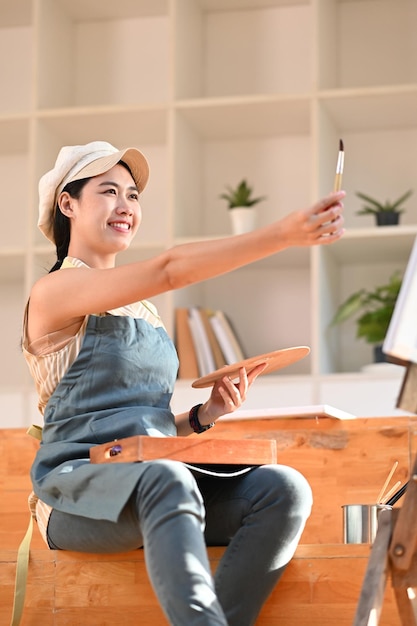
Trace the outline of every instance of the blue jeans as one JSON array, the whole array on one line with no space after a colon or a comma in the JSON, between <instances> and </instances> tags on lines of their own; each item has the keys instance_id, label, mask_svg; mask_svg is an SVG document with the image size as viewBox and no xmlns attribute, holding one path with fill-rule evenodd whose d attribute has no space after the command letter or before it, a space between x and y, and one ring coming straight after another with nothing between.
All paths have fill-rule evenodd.
<instances>
[{"instance_id":1,"label":"blue jeans","mask_svg":"<svg viewBox=\"0 0 417 626\"><path fill-rule=\"evenodd\" d=\"M149 578L170 624L177 626L250 626L254 624L262 607L293 555L311 510L312 498L310 487L304 477L294 469L280 465L261 466L240 477L223 479L208 477L195 477L192 472L179 462L166 460L149 461L134 493L117 522L100 521L53 511L48 526L48 540L51 548L76 551L102 553L119 552L143 547ZM228 545L213 579L205 545Z\"/></svg>"}]
</instances>

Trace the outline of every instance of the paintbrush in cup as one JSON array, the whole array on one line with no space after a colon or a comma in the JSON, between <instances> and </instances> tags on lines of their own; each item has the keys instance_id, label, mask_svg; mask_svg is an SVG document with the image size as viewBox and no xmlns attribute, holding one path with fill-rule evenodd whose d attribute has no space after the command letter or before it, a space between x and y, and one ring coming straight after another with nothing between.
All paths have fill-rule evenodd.
<instances>
[{"instance_id":1,"label":"paintbrush in cup","mask_svg":"<svg viewBox=\"0 0 417 626\"><path fill-rule=\"evenodd\" d=\"M394 473L398 466L398 461L396 461L393 466L389 473L387 478L378 496L377 500L377 504L381 503L383 497L386 489L387 488L392 477Z\"/></svg>"},{"instance_id":2,"label":"paintbrush in cup","mask_svg":"<svg viewBox=\"0 0 417 626\"><path fill-rule=\"evenodd\" d=\"M397 481L393 487L384 495L380 502L380 504L387 504L391 497L392 496L393 496L396 491L401 485L401 481Z\"/></svg>"}]
</instances>

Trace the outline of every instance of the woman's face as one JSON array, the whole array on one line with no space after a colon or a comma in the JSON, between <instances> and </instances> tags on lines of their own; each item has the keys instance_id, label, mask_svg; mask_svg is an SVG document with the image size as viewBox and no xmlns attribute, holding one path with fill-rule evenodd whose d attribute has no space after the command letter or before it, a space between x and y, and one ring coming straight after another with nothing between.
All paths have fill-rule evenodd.
<instances>
[{"instance_id":1,"label":"woman's face","mask_svg":"<svg viewBox=\"0 0 417 626\"><path fill-rule=\"evenodd\" d=\"M75 199L68 196L64 202L60 202L61 209L71 220L71 238L70 245L71 255L84 257L88 251L94 255L114 255L128 248L139 227L142 216L139 200L139 192L129 171L119 163L104 174L91 178L83 188L79 199ZM78 251L84 250L83 256Z\"/></svg>"}]
</instances>

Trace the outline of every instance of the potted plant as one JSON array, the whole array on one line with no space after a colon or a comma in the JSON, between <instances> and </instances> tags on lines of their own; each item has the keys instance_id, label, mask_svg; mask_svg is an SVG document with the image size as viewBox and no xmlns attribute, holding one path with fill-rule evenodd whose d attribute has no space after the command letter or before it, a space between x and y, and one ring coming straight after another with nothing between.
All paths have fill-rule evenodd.
<instances>
[{"instance_id":1,"label":"potted plant","mask_svg":"<svg viewBox=\"0 0 417 626\"><path fill-rule=\"evenodd\" d=\"M388 200L383 203L378 201L366 194L357 191L356 195L365 202L365 204L362 209L357 212L358 215L364 215L371 214L375 215L376 221L378 226L391 225L397 225L399 222L399 216L405 210L402 206L407 199L413 194L413 190L409 190L393 202Z\"/></svg>"},{"instance_id":2,"label":"potted plant","mask_svg":"<svg viewBox=\"0 0 417 626\"><path fill-rule=\"evenodd\" d=\"M266 199L266 196L258 197L253 197L253 190L244 178L236 187L226 186L226 191L219 196L228 203L228 208L231 212L232 227L234 234L240 234L253 230L256 225L256 212L254 208L255 205Z\"/></svg>"},{"instance_id":3,"label":"potted plant","mask_svg":"<svg viewBox=\"0 0 417 626\"><path fill-rule=\"evenodd\" d=\"M372 291L363 288L353 294L344 302L339 307L331 323L332 325L341 323L355 315L359 315L356 320L357 330L356 336L363 339L368 343L374 346L374 361L379 362L383 361L382 345L386 335L393 312L402 281L399 271L392 274L387 284L375 287Z\"/></svg>"}]
</instances>

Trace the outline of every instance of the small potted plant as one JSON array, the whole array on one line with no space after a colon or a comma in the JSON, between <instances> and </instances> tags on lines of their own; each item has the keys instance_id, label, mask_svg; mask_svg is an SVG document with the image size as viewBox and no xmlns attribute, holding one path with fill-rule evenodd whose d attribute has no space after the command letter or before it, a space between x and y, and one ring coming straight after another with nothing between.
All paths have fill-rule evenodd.
<instances>
[{"instance_id":1,"label":"small potted plant","mask_svg":"<svg viewBox=\"0 0 417 626\"><path fill-rule=\"evenodd\" d=\"M340 306L336 312L331 324L333 325L341 323L355 315L359 315L356 320L357 330L356 336L363 339L368 343L374 346L374 361L379 362L383 361L382 345L386 335L393 312L402 281L399 271L392 274L387 284L375 287L372 291L363 288L353 294L344 302Z\"/></svg>"},{"instance_id":2,"label":"small potted plant","mask_svg":"<svg viewBox=\"0 0 417 626\"><path fill-rule=\"evenodd\" d=\"M399 222L399 215L404 212L403 204L412 194L413 190L409 190L393 202L388 200L383 203L378 201L366 194L357 191L356 195L365 202L365 204L362 209L357 212L358 215L364 215L371 214L375 215L376 221L378 226L391 225L397 225Z\"/></svg>"},{"instance_id":3,"label":"small potted plant","mask_svg":"<svg viewBox=\"0 0 417 626\"><path fill-rule=\"evenodd\" d=\"M227 191L221 194L220 198L224 199L228 204L228 208L231 212L232 228L234 234L240 234L253 230L256 225L256 211L254 206L267 198L265 196L259 197L253 197L253 190L244 178L236 187L226 186Z\"/></svg>"}]
</instances>

